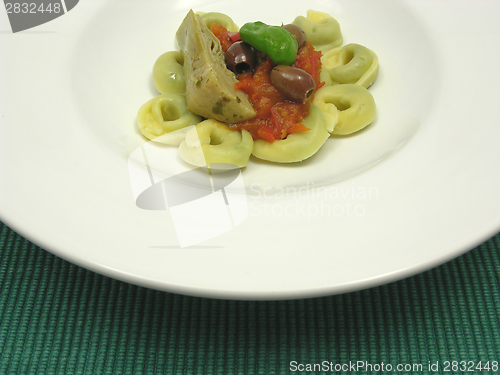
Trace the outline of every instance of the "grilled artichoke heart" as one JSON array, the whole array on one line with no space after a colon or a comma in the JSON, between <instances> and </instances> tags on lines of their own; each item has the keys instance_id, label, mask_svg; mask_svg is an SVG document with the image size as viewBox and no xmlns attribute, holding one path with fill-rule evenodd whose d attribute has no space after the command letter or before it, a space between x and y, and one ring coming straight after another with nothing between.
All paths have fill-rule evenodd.
<instances>
[{"instance_id":1,"label":"grilled artichoke heart","mask_svg":"<svg viewBox=\"0 0 500 375\"><path fill-rule=\"evenodd\" d=\"M190 10L178 30L176 35L179 46L184 58L184 68L186 83L186 95L188 110L198 115L227 123L235 123L250 119L256 114L246 94L240 90L235 89L234 86L237 82L236 76L226 68L224 54L219 41L207 27L204 21Z\"/></svg>"}]
</instances>

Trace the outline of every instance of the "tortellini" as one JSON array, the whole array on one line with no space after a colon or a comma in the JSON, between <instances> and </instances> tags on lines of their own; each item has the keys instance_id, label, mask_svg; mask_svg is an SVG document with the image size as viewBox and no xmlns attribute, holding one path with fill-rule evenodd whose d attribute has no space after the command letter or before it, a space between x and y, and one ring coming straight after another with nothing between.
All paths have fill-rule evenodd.
<instances>
[{"instance_id":1,"label":"tortellini","mask_svg":"<svg viewBox=\"0 0 500 375\"><path fill-rule=\"evenodd\" d=\"M156 88L160 94L169 93L184 94L186 91L186 85L183 64L183 54L179 51L171 51L163 54L157 59L153 67L153 80Z\"/></svg>"},{"instance_id":2,"label":"tortellini","mask_svg":"<svg viewBox=\"0 0 500 375\"><path fill-rule=\"evenodd\" d=\"M149 139L153 140L158 137L165 134L188 126L197 124L201 121L201 117L193 114L187 110L187 104L184 95L178 94L162 94L148 101L139 109L137 117L137 123L142 134Z\"/></svg>"},{"instance_id":3,"label":"tortellini","mask_svg":"<svg viewBox=\"0 0 500 375\"><path fill-rule=\"evenodd\" d=\"M221 25L226 29L231 32L238 32L239 28L233 21L230 17L222 13L216 12L207 12L209 13L201 12L196 12L197 16L199 14L209 29L211 23L217 23Z\"/></svg>"},{"instance_id":4,"label":"tortellini","mask_svg":"<svg viewBox=\"0 0 500 375\"><path fill-rule=\"evenodd\" d=\"M342 84L351 83L360 85L367 88L374 82L378 74L379 68L378 56L371 50L359 44L352 43L340 48L334 49L328 52L322 57L323 69L327 71L332 81L332 82Z\"/></svg>"},{"instance_id":5,"label":"tortellini","mask_svg":"<svg viewBox=\"0 0 500 375\"><path fill-rule=\"evenodd\" d=\"M252 154L257 158L273 162L286 163L298 162L307 159L316 153L330 136L326 128L325 122L321 111L315 104L311 105L309 115L301 123L311 130L303 132L290 134L284 140L277 140L272 143L262 140L255 140Z\"/></svg>"},{"instance_id":6,"label":"tortellini","mask_svg":"<svg viewBox=\"0 0 500 375\"><path fill-rule=\"evenodd\" d=\"M343 42L343 38L338 21L329 15L325 13L312 10L307 10L307 17L301 16L296 17L293 23L301 27L306 34L307 38L313 45L316 50L326 51L332 48L340 46Z\"/></svg>"},{"instance_id":7,"label":"tortellini","mask_svg":"<svg viewBox=\"0 0 500 375\"><path fill-rule=\"evenodd\" d=\"M338 112L338 119L332 134L339 135L345 135L353 133L362 129L374 121L376 114L376 107L374 99L370 92L362 86L355 84L340 84L322 88L318 91L319 95L314 100L315 104L318 101L326 105L331 104L337 108Z\"/></svg>"},{"instance_id":8,"label":"tortellini","mask_svg":"<svg viewBox=\"0 0 500 375\"><path fill-rule=\"evenodd\" d=\"M179 147L181 143L185 140L186 134L188 131L192 129L196 125L191 125L168 133L166 133L154 139L155 142L164 144L166 145Z\"/></svg>"},{"instance_id":9,"label":"tortellini","mask_svg":"<svg viewBox=\"0 0 500 375\"><path fill-rule=\"evenodd\" d=\"M329 90L330 86L324 86L316 91L315 96L314 94L313 104L317 106L322 112L324 121L325 121L325 126L328 132L332 133L338 121L338 110L336 106L332 102L331 95L329 94Z\"/></svg>"},{"instance_id":10,"label":"tortellini","mask_svg":"<svg viewBox=\"0 0 500 375\"><path fill-rule=\"evenodd\" d=\"M184 140L179 147L179 154L181 158L189 164L201 167L208 166L215 164L230 164L239 167L247 166L254 144L251 134L245 130L240 132L231 130L223 123L216 120L209 119L198 124L187 132Z\"/></svg>"}]
</instances>

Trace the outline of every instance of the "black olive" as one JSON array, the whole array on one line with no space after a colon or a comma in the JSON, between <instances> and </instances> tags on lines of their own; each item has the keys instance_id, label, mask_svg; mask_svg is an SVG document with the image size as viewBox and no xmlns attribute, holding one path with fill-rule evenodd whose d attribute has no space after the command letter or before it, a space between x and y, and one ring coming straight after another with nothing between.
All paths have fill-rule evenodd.
<instances>
[{"instance_id":1,"label":"black olive","mask_svg":"<svg viewBox=\"0 0 500 375\"><path fill-rule=\"evenodd\" d=\"M257 64L257 54L254 48L250 45L244 42L240 41L231 45L227 50L225 54L225 59L227 67L232 71L237 74L239 74L247 72L251 72Z\"/></svg>"},{"instance_id":2,"label":"black olive","mask_svg":"<svg viewBox=\"0 0 500 375\"><path fill-rule=\"evenodd\" d=\"M293 24L289 24L282 26L284 28L292 34L295 38L298 44L298 49L299 49L306 43L307 39L306 35L302 28L297 25Z\"/></svg>"},{"instance_id":3,"label":"black olive","mask_svg":"<svg viewBox=\"0 0 500 375\"><path fill-rule=\"evenodd\" d=\"M270 76L270 81L285 98L291 101L299 103L304 103L313 95L316 85L314 79L309 73L301 69L284 65L279 65L272 69Z\"/></svg>"}]
</instances>

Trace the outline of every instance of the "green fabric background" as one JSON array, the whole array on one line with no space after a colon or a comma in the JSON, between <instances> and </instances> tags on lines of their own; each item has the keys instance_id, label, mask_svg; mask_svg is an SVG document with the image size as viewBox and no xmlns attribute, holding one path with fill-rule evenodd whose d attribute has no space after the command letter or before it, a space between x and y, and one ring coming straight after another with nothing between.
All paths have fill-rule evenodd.
<instances>
[{"instance_id":1,"label":"green fabric background","mask_svg":"<svg viewBox=\"0 0 500 375\"><path fill-rule=\"evenodd\" d=\"M359 292L313 299L282 301L229 301L184 296L147 289L111 279L73 265L35 246L0 223L0 374L299 374L381 374L390 372L377 370L377 365L394 365L392 373L413 374L494 374L492 361L500 361L500 234L472 251L440 267L401 281ZM490 362L490 370L457 371L445 371L445 361L459 361ZM324 361L346 365L343 371L294 371L291 361L303 364L320 364ZM360 367L357 372L346 368L349 362L366 361L373 366L371 371ZM422 364L422 370L396 372L396 364ZM428 370L429 363L439 362L439 371Z\"/></svg>"}]
</instances>

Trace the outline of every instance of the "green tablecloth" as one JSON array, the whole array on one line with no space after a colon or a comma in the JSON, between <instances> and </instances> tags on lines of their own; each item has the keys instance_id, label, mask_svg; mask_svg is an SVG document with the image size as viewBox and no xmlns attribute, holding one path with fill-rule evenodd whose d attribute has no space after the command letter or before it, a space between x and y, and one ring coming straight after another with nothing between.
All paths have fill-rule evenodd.
<instances>
[{"instance_id":1,"label":"green tablecloth","mask_svg":"<svg viewBox=\"0 0 500 375\"><path fill-rule=\"evenodd\" d=\"M342 295L302 300L280 301L230 301L189 297L147 289L111 279L73 265L39 248L0 223L0 374L312 374L380 374L391 373L414 374L489 374L500 372L500 234L470 252L440 267L401 281L367 290Z\"/></svg>"}]
</instances>

